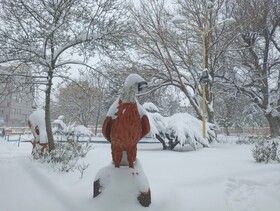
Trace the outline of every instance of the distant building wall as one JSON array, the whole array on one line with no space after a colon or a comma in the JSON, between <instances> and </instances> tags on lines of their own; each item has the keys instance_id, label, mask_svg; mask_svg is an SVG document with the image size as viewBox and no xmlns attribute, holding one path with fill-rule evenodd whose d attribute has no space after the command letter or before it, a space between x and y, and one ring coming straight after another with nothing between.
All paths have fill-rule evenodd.
<instances>
[{"instance_id":1,"label":"distant building wall","mask_svg":"<svg viewBox=\"0 0 280 211\"><path fill-rule=\"evenodd\" d=\"M33 111L32 107L34 98L34 90L31 85L25 85L20 88L21 89L13 90L13 88L19 85L21 79L17 79L16 75L18 71L22 74L30 74L30 70L25 67L24 65L24 69L20 68L19 70L12 72L15 76L10 77L10 79L13 77L13 80L6 80L7 81L2 80L0 86L0 115L4 120L4 126L9 127L19 127L27 125L27 120L29 116ZM11 68L5 67L0 66L0 73L10 73ZM1 78L6 77L4 76L0 76Z\"/></svg>"}]
</instances>

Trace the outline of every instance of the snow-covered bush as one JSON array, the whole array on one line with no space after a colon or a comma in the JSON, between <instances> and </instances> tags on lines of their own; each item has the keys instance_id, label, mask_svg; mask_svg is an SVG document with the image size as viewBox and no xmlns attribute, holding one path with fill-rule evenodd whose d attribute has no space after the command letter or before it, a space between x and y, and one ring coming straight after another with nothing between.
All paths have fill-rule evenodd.
<instances>
[{"instance_id":1,"label":"snow-covered bush","mask_svg":"<svg viewBox=\"0 0 280 211\"><path fill-rule=\"evenodd\" d=\"M93 135L91 131L86 127L82 125L77 125L79 126L75 126L74 130L74 134L77 138L78 139L81 137L87 137L89 138Z\"/></svg>"},{"instance_id":2,"label":"snow-covered bush","mask_svg":"<svg viewBox=\"0 0 280 211\"><path fill-rule=\"evenodd\" d=\"M280 161L279 152L279 143L275 140L267 140L263 139L260 141L255 143L253 150L252 148L252 153L253 157L256 161L257 162L263 162L267 163L272 160L273 161Z\"/></svg>"},{"instance_id":3,"label":"snow-covered bush","mask_svg":"<svg viewBox=\"0 0 280 211\"><path fill-rule=\"evenodd\" d=\"M159 110L156 105L151 102L145 102L143 105L143 106L148 112L153 113L158 113L159 111Z\"/></svg>"},{"instance_id":4,"label":"snow-covered bush","mask_svg":"<svg viewBox=\"0 0 280 211\"><path fill-rule=\"evenodd\" d=\"M80 168L78 162L79 158L84 157L85 157L88 152L93 149L92 146L87 143L86 144L82 144L77 142L72 139L68 139L68 141L66 142L61 142L55 143L55 149L48 153L48 154L41 158L41 161L51 163L55 166L53 167L58 170L63 172L67 172L77 170Z\"/></svg>"},{"instance_id":5,"label":"snow-covered bush","mask_svg":"<svg viewBox=\"0 0 280 211\"><path fill-rule=\"evenodd\" d=\"M216 140L215 127L213 124L207 124L207 140L204 140L202 133L202 122L198 119L191 115L187 113L177 113L169 117L164 117L158 113L156 106L151 103L146 103L142 106L147 110L147 116L148 116L151 128L150 133L151 136L159 140L162 144L164 149L173 149L179 143L181 147L185 145L190 145L195 149L198 144L208 147L210 143Z\"/></svg>"},{"instance_id":6,"label":"snow-covered bush","mask_svg":"<svg viewBox=\"0 0 280 211\"><path fill-rule=\"evenodd\" d=\"M31 155L32 153L33 159L39 159L48 157L49 153L46 147L43 151L42 148L42 146L38 144L36 144L32 150Z\"/></svg>"},{"instance_id":7,"label":"snow-covered bush","mask_svg":"<svg viewBox=\"0 0 280 211\"><path fill-rule=\"evenodd\" d=\"M90 129L82 125L76 125L76 123L70 123L67 125L61 120L55 120L54 125L56 126L54 127L53 128L54 136L57 141L64 141L69 139L73 139L76 141L88 141L90 140L92 135L93 135Z\"/></svg>"}]
</instances>

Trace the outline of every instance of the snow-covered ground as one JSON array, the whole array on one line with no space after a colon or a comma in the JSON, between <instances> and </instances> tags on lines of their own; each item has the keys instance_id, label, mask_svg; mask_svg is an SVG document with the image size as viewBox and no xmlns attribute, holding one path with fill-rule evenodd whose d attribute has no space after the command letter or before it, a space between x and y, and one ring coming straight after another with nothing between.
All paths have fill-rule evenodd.
<instances>
[{"instance_id":1,"label":"snow-covered ground","mask_svg":"<svg viewBox=\"0 0 280 211\"><path fill-rule=\"evenodd\" d=\"M0 138L0 210L7 211L101 211L145 211L223 211L258 211L280 211L280 163L263 164L254 162L251 153L252 145L235 145L231 139L222 144L216 144L208 148L203 148L196 151L189 151L178 148L174 151L162 151L162 144L138 144L138 158L150 183L152 198L152 204L147 208L141 206L135 197L129 194L130 184L120 180L121 188L113 194L103 193L93 200L93 181L98 171L109 164L111 160L110 144L93 144L94 148L82 162L90 164L81 180L79 172L61 173L56 171L49 165L30 160L31 144L25 143L7 142Z\"/></svg>"}]
</instances>

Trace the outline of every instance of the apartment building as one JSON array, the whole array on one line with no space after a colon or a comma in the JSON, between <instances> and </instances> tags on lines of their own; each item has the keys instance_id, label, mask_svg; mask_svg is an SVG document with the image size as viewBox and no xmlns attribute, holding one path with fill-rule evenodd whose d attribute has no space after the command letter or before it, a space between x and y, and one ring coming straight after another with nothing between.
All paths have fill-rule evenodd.
<instances>
[{"instance_id":1,"label":"apartment building","mask_svg":"<svg viewBox=\"0 0 280 211\"><path fill-rule=\"evenodd\" d=\"M27 125L27 120L29 116L33 111L32 107L34 98L34 90L30 84L28 84L25 75L30 74L30 70L26 67L28 66L17 66L16 68L12 67L6 67L0 66L0 126L11 127L21 127Z\"/></svg>"}]
</instances>

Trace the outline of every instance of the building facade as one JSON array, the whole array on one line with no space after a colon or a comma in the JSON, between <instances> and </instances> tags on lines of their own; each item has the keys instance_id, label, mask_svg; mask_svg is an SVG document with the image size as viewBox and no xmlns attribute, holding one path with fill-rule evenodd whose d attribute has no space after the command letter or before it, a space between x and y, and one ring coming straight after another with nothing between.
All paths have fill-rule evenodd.
<instances>
[{"instance_id":1,"label":"building facade","mask_svg":"<svg viewBox=\"0 0 280 211\"><path fill-rule=\"evenodd\" d=\"M31 73L26 66L17 67L16 69L12 67L6 67L0 66L0 78L1 76L0 85L0 121L0 126L11 127L25 127L27 124L27 120L29 116L33 111L32 107L34 99L34 91L32 83L27 83L28 81L26 75Z\"/></svg>"}]
</instances>

